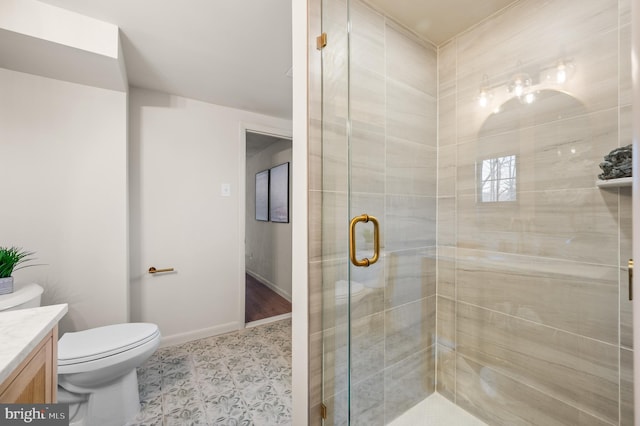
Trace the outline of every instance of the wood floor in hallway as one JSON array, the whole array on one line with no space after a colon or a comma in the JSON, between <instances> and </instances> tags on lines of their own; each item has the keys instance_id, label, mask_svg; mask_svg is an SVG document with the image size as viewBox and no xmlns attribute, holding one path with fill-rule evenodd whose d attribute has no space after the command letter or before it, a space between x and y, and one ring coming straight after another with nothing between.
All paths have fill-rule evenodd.
<instances>
[{"instance_id":1,"label":"wood floor in hallway","mask_svg":"<svg viewBox=\"0 0 640 426\"><path fill-rule=\"evenodd\" d=\"M290 302L250 275L246 274L245 318L246 323L292 312L292 307Z\"/></svg>"}]
</instances>

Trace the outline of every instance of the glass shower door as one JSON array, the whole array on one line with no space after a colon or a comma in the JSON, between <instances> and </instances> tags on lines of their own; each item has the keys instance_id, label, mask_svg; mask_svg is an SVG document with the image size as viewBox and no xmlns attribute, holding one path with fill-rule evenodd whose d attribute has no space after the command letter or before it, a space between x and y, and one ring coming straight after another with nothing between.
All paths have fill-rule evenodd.
<instances>
[{"instance_id":1,"label":"glass shower door","mask_svg":"<svg viewBox=\"0 0 640 426\"><path fill-rule=\"evenodd\" d=\"M322 163L322 248L320 260L323 286L323 403L327 406L325 424L391 424L416 404L437 402L491 425L532 424L633 424L632 368L633 346L627 263L631 255L631 188L596 184L603 156L631 142L630 0L568 0L560 2L516 1L434 47L370 6L378 0L322 0L322 23L328 44L322 51L322 146L318 153ZM355 261L374 256L374 231L371 222L357 222L349 246L351 220L366 213L379 221L380 248L377 263L357 267L350 258L350 247ZM436 18L419 16L402 24L409 26ZM387 2L389 15L397 16L394 7L412 2Z\"/></svg>"},{"instance_id":2,"label":"glass shower door","mask_svg":"<svg viewBox=\"0 0 640 426\"><path fill-rule=\"evenodd\" d=\"M348 106L348 54L347 9L344 1L322 0L322 32L327 34L327 44L320 52L322 61L321 78L322 94L320 123L322 140L318 154L321 161L321 194L316 196L316 203L321 203L321 254L320 258L322 281L322 391L321 400L326 408L324 425L348 425L350 403L349 378L350 332L350 294L348 256L349 248L348 231L349 211L348 207L349 185Z\"/></svg>"},{"instance_id":3,"label":"glass shower door","mask_svg":"<svg viewBox=\"0 0 640 426\"><path fill-rule=\"evenodd\" d=\"M322 242L323 312L323 401L327 407L327 424L387 424L435 391L436 237L436 90L436 49L422 42L361 1L324 0L322 6L323 32L327 33L327 44L322 51L322 133Z\"/></svg>"}]
</instances>

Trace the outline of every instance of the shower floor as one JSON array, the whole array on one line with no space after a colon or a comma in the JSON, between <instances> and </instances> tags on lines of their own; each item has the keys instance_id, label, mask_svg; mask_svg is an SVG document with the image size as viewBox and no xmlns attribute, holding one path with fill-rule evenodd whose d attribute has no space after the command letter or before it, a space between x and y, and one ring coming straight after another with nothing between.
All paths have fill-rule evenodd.
<instances>
[{"instance_id":1,"label":"shower floor","mask_svg":"<svg viewBox=\"0 0 640 426\"><path fill-rule=\"evenodd\" d=\"M391 422L388 426L487 426L487 424L479 420L438 393L433 394L409 410L400 417Z\"/></svg>"}]
</instances>

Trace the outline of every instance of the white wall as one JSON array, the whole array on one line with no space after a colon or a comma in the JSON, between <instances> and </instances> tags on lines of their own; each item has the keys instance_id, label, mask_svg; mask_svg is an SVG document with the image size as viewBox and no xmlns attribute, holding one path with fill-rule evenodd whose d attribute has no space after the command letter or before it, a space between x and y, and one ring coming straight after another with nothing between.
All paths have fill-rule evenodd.
<instances>
[{"instance_id":1,"label":"white wall","mask_svg":"<svg viewBox=\"0 0 640 426\"><path fill-rule=\"evenodd\" d=\"M309 182L308 178L309 168L309 94L310 90L308 74L309 70L308 61L310 38L308 23L315 21L309 19L309 2L292 1L292 20L293 106L293 162L295 166L292 176L292 214L295 219L292 232L292 308L292 425L304 425L309 423L309 342L309 221L308 194Z\"/></svg>"},{"instance_id":2,"label":"white wall","mask_svg":"<svg viewBox=\"0 0 640 426\"><path fill-rule=\"evenodd\" d=\"M247 159L246 178L246 210L245 261L246 271L291 302L291 241L292 217L290 213L289 223L280 223L257 221L255 217L255 177L256 173L286 162L290 162L289 178L290 182L293 167L292 162L292 142L288 140L282 140L272 144L262 151ZM291 185L289 185L289 198L291 206Z\"/></svg>"},{"instance_id":3,"label":"white wall","mask_svg":"<svg viewBox=\"0 0 640 426\"><path fill-rule=\"evenodd\" d=\"M129 91L123 56L119 40L119 28L115 25L34 0L0 0L0 68L8 69L40 76L123 92Z\"/></svg>"},{"instance_id":4,"label":"white wall","mask_svg":"<svg viewBox=\"0 0 640 426\"><path fill-rule=\"evenodd\" d=\"M127 94L0 69L0 180L3 184L0 212L0 245L17 245L36 252L38 261L47 265L17 271L15 275L16 282L36 281L45 287L43 304L69 302L69 312L60 324L62 332L128 321L128 280L127 189Z\"/></svg>"},{"instance_id":5,"label":"white wall","mask_svg":"<svg viewBox=\"0 0 640 426\"><path fill-rule=\"evenodd\" d=\"M0 28L35 38L101 55L109 56L114 58L118 58L118 26L61 8L33 0L0 0Z\"/></svg>"},{"instance_id":6,"label":"white wall","mask_svg":"<svg viewBox=\"0 0 640 426\"><path fill-rule=\"evenodd\" d=\"M244 232L244 212L240 212L244 199L239 196L240 180L244 181L244 137L243 128L249 123L290 131L292 122L143 89L132 88L130 94L130 180L131 202L131 319L158 323L167 345L242 327L241 315L241 297L244 286L244 270L241 266L242 255L241 236ZM146 272L149 266L174 267L177 273L151 276ZM231 197L222 197L220 188L223 183L231 184Z\"/></svg>"}]
</instances>

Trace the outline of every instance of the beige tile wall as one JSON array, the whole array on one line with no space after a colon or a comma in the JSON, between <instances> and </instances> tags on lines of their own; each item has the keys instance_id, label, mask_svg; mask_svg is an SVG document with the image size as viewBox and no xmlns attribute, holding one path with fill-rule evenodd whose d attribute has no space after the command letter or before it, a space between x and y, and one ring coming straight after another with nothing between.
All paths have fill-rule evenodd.
<instances>
[{"instance_id":1,"label":"beige tile wall","mask_svg":"<svg viewBox=\"0 0 640 426\"><path fill-rule=\"evenodd\" d=\"M382 218L385 258L367 270L353 270L352 281L368 284L367 291L354 298L352 309L352 413L355 424L386 424L435 390L491 425L633 425L631 304L626 298L626 261L631 255L631 190L601 190L594 187L602 156L615 147L630 143L630 0L522 0L436 49L407 35L400 27L358 1L352 1L351 74L351 177L348 172L347 121L346 0L325 0L322 13L319 0L309 0L310 10L310 321L310 425L320 425L319 405L324 400L329 412L328 424L345 424L347 416L347 307L336 301L348 276L346 227L348 217L367 212ZM537 72L561 59L572 59L577 67L561 91L543 91L532 106L510 100L497 115L477 107L476 97L485 74L494 90L503 89L512 74L525 70L537 81ZM476 162L501 155L518 155L518 190L516 203L478 203ZM315 50L315 36L323 30L330 36L322 55ZM350 213L347 195L350 176L352 193Z\"/></svg>"},{"instance_id":2,"label":"beige tile wall","mask_svg":"<svg viewBox=\"0 0 640 426\"><path fill-rule=\"evenodd\" d=\"M595 187L599 161L613 148L630 143L629 0L567 0L548 2L522 0L439 48L438 243L438 391L489 424L504 425L633 424L631 306L627 298L626 260L631 256L631 190L601 190ZM574 60L576 70L564 86L540 93L535 104L525 105L514 99L503 104L500 113L480 108L476 99L484 75L494 90L506 92L506 82L515 72L527 71L537 83L538 71L562 58ZM477 164L486 158L517 155L517 201L509 203L483 203L479 201Z\"/></svg>"}]
</instances>

